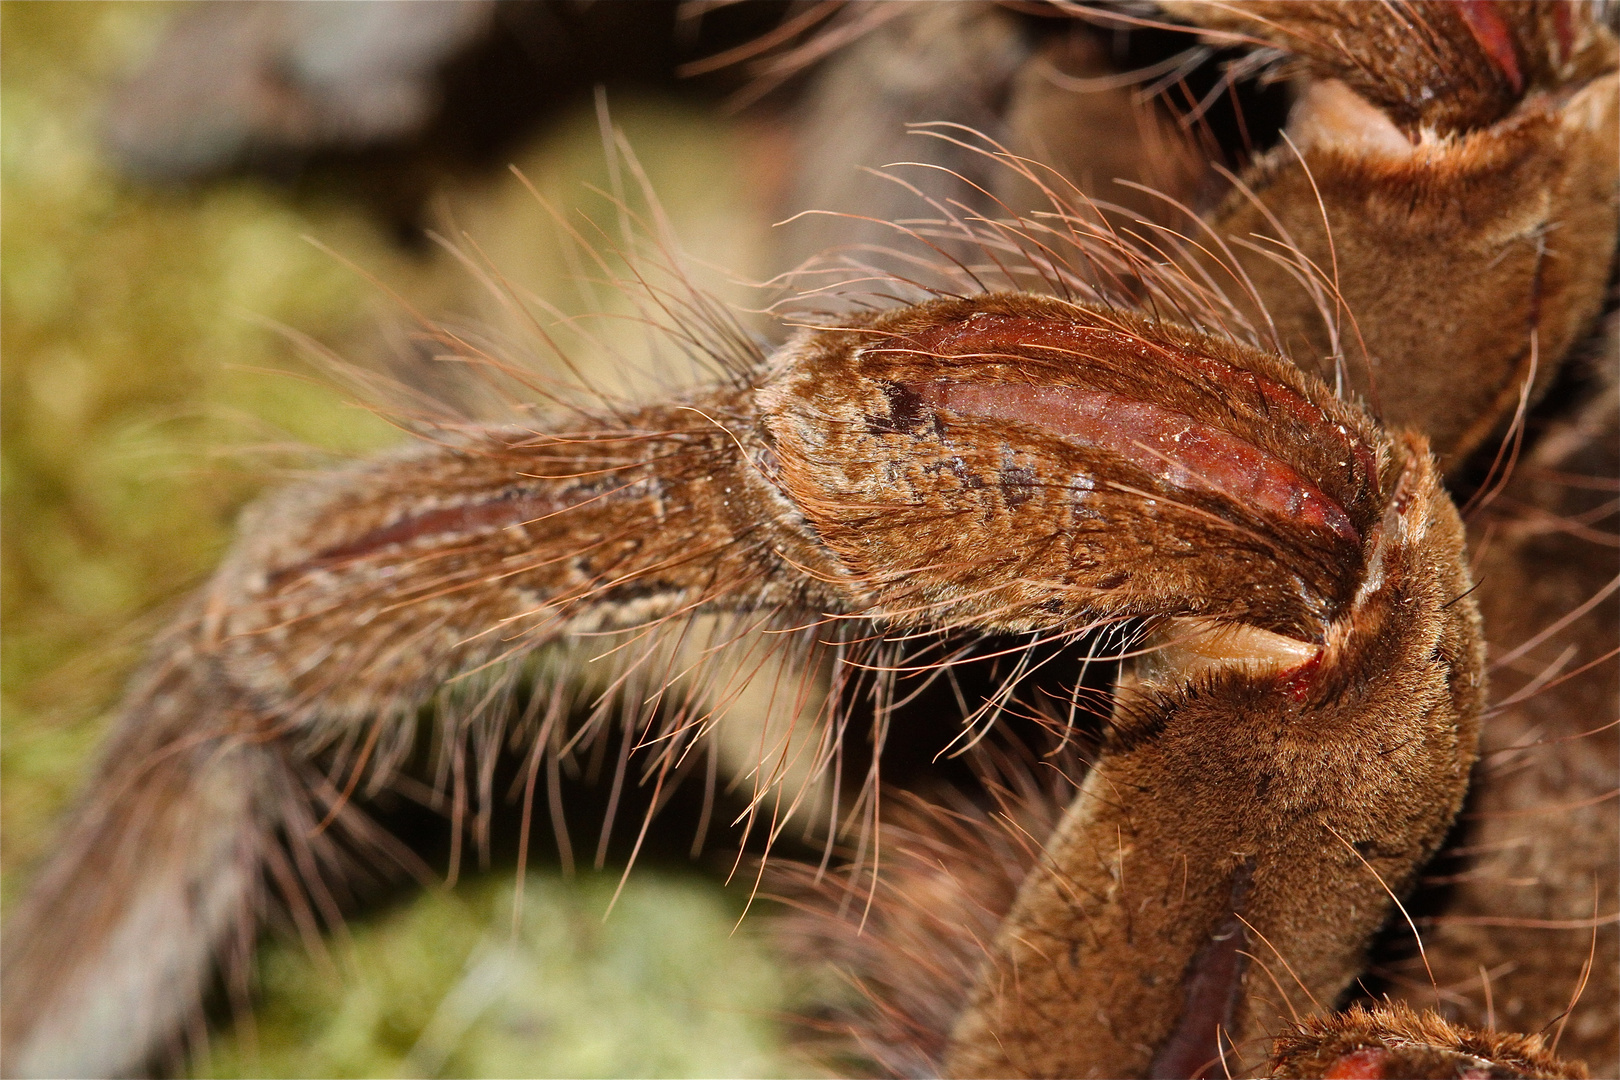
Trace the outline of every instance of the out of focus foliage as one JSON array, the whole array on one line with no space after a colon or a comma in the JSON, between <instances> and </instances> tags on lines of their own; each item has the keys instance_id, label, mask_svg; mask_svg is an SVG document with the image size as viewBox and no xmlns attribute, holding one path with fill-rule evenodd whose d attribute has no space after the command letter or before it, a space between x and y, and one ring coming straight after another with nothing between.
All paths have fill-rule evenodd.
<instances>
[{"instance_id":1,"label":"out of focus foliage","mask_svg":"<svg viewBox=\"0 0 1620 1080\"><path fill-rule=\"evenodd\" d=\"M772 1005L782 998L777 974L750 940L730 934L738 912L718 891L665 877L634 874L610 917L602 918L619 878L599 873L565 882L553 876L532 875L524 897L521 931L512 932L512 882L487 877L473 886L430 895L358 929L353 951L344 951L339 974L327 973L298 949L276 949L263 960L266 1003L257 1017L259 1049L239 1036L202 1063L210 1076L767 1076L796 1071L775 1054L769 1035Z\"/></svg>"},{"instance_id":2,"label":"out of focus foliage","mask_svg":"<svg viewBox=\"0 0 1620 1080\"><path fill-rule=\"evenodd\" d=\"M3 425L3 670L0 733L3 900L13 902L88 769L121 685L173 600L205 577L226 546L239 507L287 471L390 444L399 437L387 422L333 388L275 325L295 329L362 363L380 354L379 320L399 319L381 285L425 312L490 310L466 271L440 253L410 250L339 190L311 193L244 178L181 191L144 189L115 176L98 151L98 123L105 97L154 39L169 11L159 4L13 2L0 6L0 266L0 421ZM512 929L510 871L355 921L325 967L295 943L272 943L261 955L262 1003L253 1022L226 1028L199 1069L229 1075L762 1075L803 1070L782 1056L771 1020L782 993L762 947L746 928L733 934L741 899L708 879L638 871L604 921L617 872L568 880L542 867L531 876L520 930ZM614 102L614 120L624 127L678 229L701 257L736 268L750 261L732 134L711 118L651 102ZM448 218L472 232L489 257L540 296L578 302L553 224L510 176L471 180L443 196ZM562 119L519 163L551 202L610 217L609 204L583 185L608 186L594 117ZM305 240L308 235L341 253L362 275Z\"/></svg>"}]
</instances>

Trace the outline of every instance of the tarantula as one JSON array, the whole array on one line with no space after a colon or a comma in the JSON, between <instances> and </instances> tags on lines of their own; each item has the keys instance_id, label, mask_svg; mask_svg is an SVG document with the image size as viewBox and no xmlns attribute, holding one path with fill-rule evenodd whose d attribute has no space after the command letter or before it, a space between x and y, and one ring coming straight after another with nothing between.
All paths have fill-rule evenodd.
<instances>
[{"instance_id":1,"label":"tarantula","mask_svg":"<svg viewBox=\"0 0 1620 1080\"><path fill-rule=\"evenodd\" d=\"M837 774L853 732L852 671L923 668L941 677L990 648L1015 659L961 733L975 743L1037 669L1099 645L1128 661L1096 726L1083 671L1029 712L1057 735L1058 781L1013 765L953 802L923 793L888 813L868 786L852 808L833 796L829 843L855 818L860 841L899 853L880 866L859 852L840 873L776 872L801 905L787 936L842 963L865 996L830 1023L867 1069L960 1075L1580 1076L1552 1047L1610 1069L1616 1060L1613 533L1616 385L1599 327L1617 246L1617 41L1594 7L1566 4L1255 4L1159 4L1200 49L1228 46L1294 80L1285 138L1211 195L1219 170L1142 113L1111 121L1154 194L1104 204L1070 122L1107 108L1059 104L1029 72L1060 55L1000 36L1007 13L978 6L865 12L865 37L824 61L799 137L831 206L850 171L816 153L865 108L926 122L962 195L906 178L926 217L863 201L865 222L827 218L858 259L810 267L844 281L808 294L783 343L766 350L701 294L648 286L673 338L717 367L712 383L660 404L558 396L463 336L440 330L440 344L542 402L497 424L415 414L415 444L277 493L251 510L224 565L153 645L98 774L5 938L6 1069L10 1073L136 1069L191 1020L220 958L243 954L272 895L307 914L344 849L386 849L358 803L400 781L430 728L458 834L503 748L518 752L530 779L610 724L606 706L580 720L567 656L602 636L621 657L626 737L656 793L682 779L747 661L688 704L660 700L693 637L712 658L764 631L835 672L824 704L803 709L816 768ZM1378 931L1393 919L1423 943L1423 983L1343 1010ZM1448 882L1421 927L1400 902L1431 863ZM873 93L884 52L911 64L901 94ZM876 678L873 769L898 704ZM1058 9L1110 25L1140 24L1139 10ZM1536 838L1550 814L1572 837L1557 853ZM1496 1019L1555 1038L1495 1033Z\"/></svg>"}]
</instances>

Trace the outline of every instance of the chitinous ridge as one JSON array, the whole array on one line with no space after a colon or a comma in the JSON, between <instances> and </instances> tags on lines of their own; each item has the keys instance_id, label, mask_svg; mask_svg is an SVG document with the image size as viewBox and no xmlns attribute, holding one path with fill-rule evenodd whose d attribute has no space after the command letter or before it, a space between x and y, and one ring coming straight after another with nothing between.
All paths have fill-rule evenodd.
<instances>
[{"instance_id":1,"label":"chitinous ridge","mask_svg":"<svg viewBox=\"0 0 1620 1080\"><path fill-rule=\"evenodd\" d=\"M271 583L276 584L311 571L336 567L364 559L386 549L431 536L457 536L493 532L516 526L523 526L566 509L573 504L560 501L551 495L512 491L494 498L450 506L442 506L407 515L388 524L374 528L349 541L324 549L309 559L271 574Z\"/></svg>"},{"instance_id":2,"label":"chitinous ridge","mask_svg":"<svg viewBox=\"0 0 1620 1080\"><path fill-rule=\"evenodd\" d=\"M1061 319L980 312L938 327L906 334L867 351L977 361L973 366L953 366L948 377L902 381L890 399L959 415L1026 423L1118 456L1175 488L1212 492L1302 527L1332 534L1355 545L1362 537L1344 503L1325 492L1321 484L1241 431L1244 423L1228 405L1228 394L1249 403L1259 416L1307 430L1349 453L1342 464L1376 484L1376 458L1371 448L1291 387L1210 356L1144 339L1120 330L1082 325Z\"/></svg>"}]
</instances>

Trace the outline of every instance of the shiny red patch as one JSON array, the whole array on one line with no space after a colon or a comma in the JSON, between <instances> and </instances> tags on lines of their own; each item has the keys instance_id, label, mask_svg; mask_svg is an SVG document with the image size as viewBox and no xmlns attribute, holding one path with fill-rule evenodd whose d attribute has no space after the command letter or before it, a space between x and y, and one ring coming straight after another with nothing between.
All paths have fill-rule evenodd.
<instances>
[{"instance_id":1,"label":"shiny red patch","mask_svg":"<svg viewBox=\"0 0 1620 1080\"><path fill-rule=\"evenodd\" d=\"M1497 7L1497 0L1460 0L1457 9L1464 23L1487 56L1502 73L1515 93L1522 92L1524 84L1512 33Z\"/></svg>"},{"instance_id":2,"label":"shiny red patch","mask_svg":"<svg viewBox=\"0 0 1620 1080\"><path fill-rule=\"evenodd\" d=\"M1024 422L1114 453L1175 488L1212 491L1237 502L1358 543L1359 536L1344 509L1286 463L1237 436L1151 402L1133 400L1114 393L1063 386L1028 386L1019 384L941 381L907 388L928 405L962 415Z\"/></svg>"},{"instance_id":3,"label":"shiny red patch","mask_svg":"<svg viewBox=\"0 0 1620 1080\"><path fill-rule=\"evenodd\" d=\"M1384 1048L1370 1048L1351 1052L1340 1057L1322 1074L1325 1080L1383 1080L1388 1075L1386 1069L1392 1062L1392 1054Z\"/></svg>"}]
</instances>

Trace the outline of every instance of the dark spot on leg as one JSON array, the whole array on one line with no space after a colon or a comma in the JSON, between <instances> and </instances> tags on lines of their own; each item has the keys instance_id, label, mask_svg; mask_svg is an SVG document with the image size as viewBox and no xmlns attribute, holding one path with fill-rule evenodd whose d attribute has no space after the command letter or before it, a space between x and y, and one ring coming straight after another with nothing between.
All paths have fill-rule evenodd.
<instances>
[{"instance_id":1,"label":"dark spot on leg","mask_svg":"<svg viewBox=\"0 0 1620 1080\"><path fill-rule=\"evenodd\" d=\"M923 399L909 387L893 383L885 383L882 388L888 405L888 415L867 415L866 420L868 431L874 434L912 434L925 422Z\"/></svg>"},{"instance_id":2,"label":"dark spot on leg","mask_svg":"<svg viewBox=\"0 0 1620 1080\"><path fill-rule=\"evenodd\" d=\"M998 471L998 483L1002 490L1003 496L1009 509L1016 510L1033 498L1036 488L1036 474L1031 466L1005 466Z\"/></svg>"}]
</instances>

